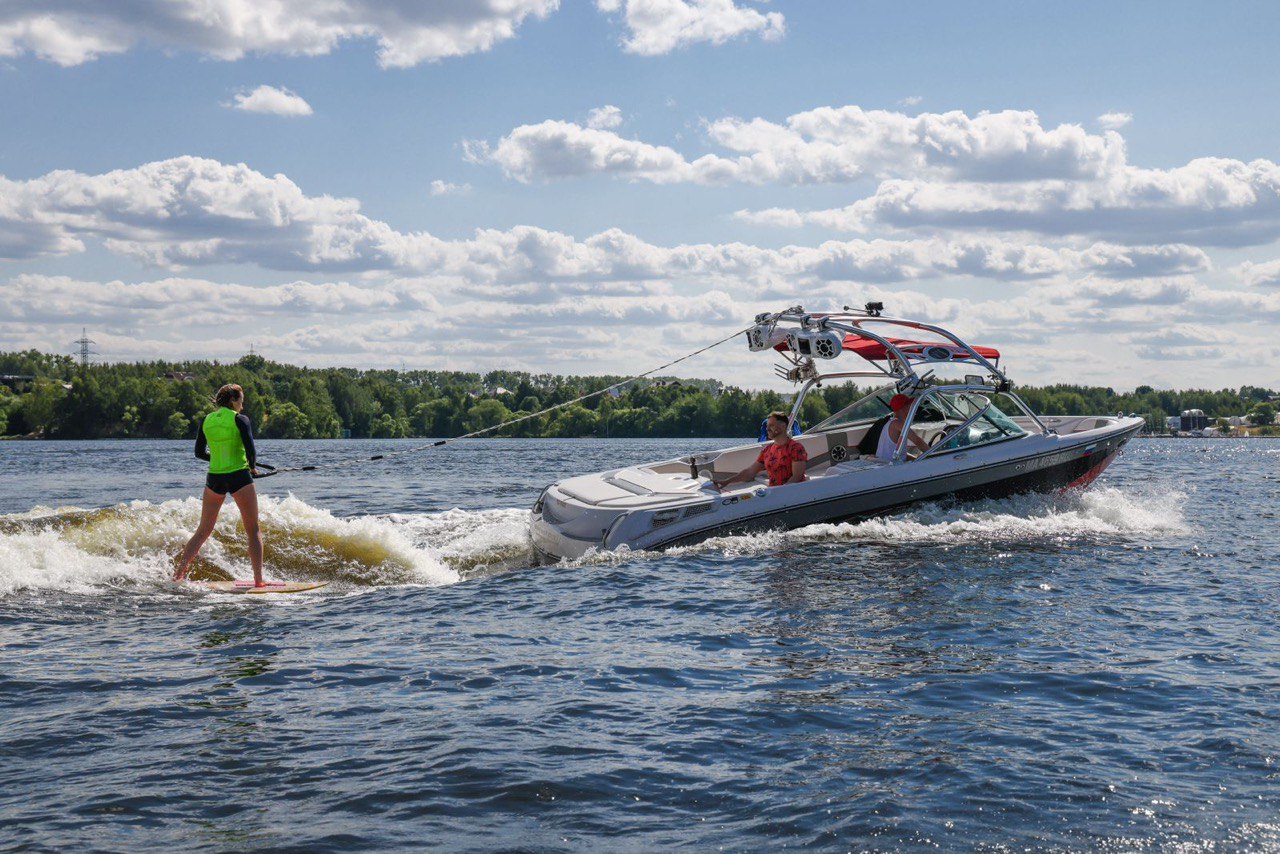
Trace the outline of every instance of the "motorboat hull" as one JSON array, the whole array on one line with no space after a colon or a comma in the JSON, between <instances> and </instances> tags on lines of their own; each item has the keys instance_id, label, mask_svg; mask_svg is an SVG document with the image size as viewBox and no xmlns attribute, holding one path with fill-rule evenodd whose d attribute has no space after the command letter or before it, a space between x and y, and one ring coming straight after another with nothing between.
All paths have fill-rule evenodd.
<instances>
[{"instance_id":1,"label":"motorboat hull","mask_svg":"<svg viewBox=\"0 0 1280 854\"><path fill-rule=\"evenodd\" d=\"M1101 426L1064 435L1029 435L1001 443L934 456L917 461L888 464L876 461L838 473L839 465L803 484L769 488L755 483L722 494L685 474L684 494L666 493L644 506L638 497L629 508L588 507L590 501L575 500L569 480L551 485L535 507L530 527L533 550L542 561L580 558L592 550L631 549L659 549L693 544L713 537L855 520L897 512L916 504L947 498L971 500L1084 487L1100 474L1144 423L1138 418L1103 418L1093 422ZM572 510L599 516L579 516L577 529L567 519ZM595 476L616 476L625 483L626 469Z\"/></svg>"}]
</instances>

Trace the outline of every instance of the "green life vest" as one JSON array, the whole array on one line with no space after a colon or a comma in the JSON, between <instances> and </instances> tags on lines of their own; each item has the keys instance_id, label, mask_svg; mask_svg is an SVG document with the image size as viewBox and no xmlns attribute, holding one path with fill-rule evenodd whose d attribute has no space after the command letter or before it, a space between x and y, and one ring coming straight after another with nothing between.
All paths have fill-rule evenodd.
<instances>
[{"instance_id":1,"label":"green life vest","mask_svg":"<svg viewBox=\"0 0 1280 854\"><path fill-rule=\"evenodd\" d=\"M244 445L235 420L237 413L230 408L222 407L205 416L202 427L210 454L210 462L209 473L214 474L227 474L247 469L249 465Z\"/></svg>"}]
</instances>

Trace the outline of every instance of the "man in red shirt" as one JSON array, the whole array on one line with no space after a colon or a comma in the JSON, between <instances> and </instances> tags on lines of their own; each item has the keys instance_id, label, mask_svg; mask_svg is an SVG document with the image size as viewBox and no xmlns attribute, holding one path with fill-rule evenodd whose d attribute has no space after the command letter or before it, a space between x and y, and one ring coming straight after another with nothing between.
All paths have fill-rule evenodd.
<instances>
[{"instance_id":1,"label":"man in red shirt","mask_svg":"<svg viewBox=\"0 0 1280 854\"><path fill-rule=\"evenodd\" d=\"M789 418L786 413L774 412L768 416L767 432L770 442L764 447L753 465L724 481L712 481L718 490L735 483L750 481L762 471L769 472L769 486L777 486L804 481L808 457L804 445L792 438L787 429Z\"/></svg>"}]
</instances>

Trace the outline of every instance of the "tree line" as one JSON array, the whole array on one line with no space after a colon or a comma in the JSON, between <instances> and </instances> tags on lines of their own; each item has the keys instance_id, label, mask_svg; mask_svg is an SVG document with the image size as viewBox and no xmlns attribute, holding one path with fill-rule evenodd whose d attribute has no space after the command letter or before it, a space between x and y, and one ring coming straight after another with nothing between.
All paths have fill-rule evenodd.
<instances>
[{"instance_id":1,"label":"tree line","mask_svg":"<svg viewBox=\"0 0 1280 854\"><path fill-rule=\"evenodd\" d=\"M246 408L258 435L266 438L413 437L453 437L499 424L605 389L626 379L614 376L564 376L507 371L485 373L308 368L276 363L252 353L229 365L216 362L148 362L80 365L71 357L33 351L0 353L0 435L25 435L56 439L136 438L193 438L218 386L236 382L246 390ZM789 407L782 394L767 390L745 390L713 380L641 380L489 434L519 437L663 437L698 436L753 437L764 413ZM1187 409L1201 409L1211 418L1254 413L1256 423L1270 423L1275 414L1271 390L1249 386L1218 391L1165 391L1143 386L1128 394L1108 388L1056 385L1016 389L1034 411L1048 415L1135 413L1146 417L1154 430L1163 431L1164 418ZM871 390L849 383L827 385L807 396L801 416L803 425L813 425Z\"/></svg>"}]
</instances>

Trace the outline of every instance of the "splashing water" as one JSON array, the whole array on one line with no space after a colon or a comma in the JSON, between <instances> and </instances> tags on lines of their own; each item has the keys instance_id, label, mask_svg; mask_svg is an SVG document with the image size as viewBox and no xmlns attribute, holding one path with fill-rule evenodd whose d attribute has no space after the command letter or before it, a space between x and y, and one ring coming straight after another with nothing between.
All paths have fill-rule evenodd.
<instances>
[{"instance_id":1,"label":"splashing water","mask_svg":"<svg viewBox=\"0 0 1280 854\"><path fill-rule=\"evenodd\" d=\"M804 545L828 543L864 543L936 545L958 545L978 542L994 544L1036 543L1091 537L1121 538L1181 534L1191 530L1183 518L1183 494L1149 496L1105 488L1085 492L1075 491L1056 495L1032 494L974 502L942 502L922 504L898 515L847 523L817 524L789 531L774 531L712 538L697 544L668 550L664 555L720 552L733 558ZM591 551L574 565L612 564L635 559L645 554L624 549L613 552Z\"/></svg>"},{"instance_id":2,"label":"splashing water","mask_svg":"<svg viewBox=\"0 0 1280 854\"><path fill-rule=\"evenodd\" d=\"M264 561L268 576L284 580L335 582L355 589L407 584L442 585L531 564L526 511L518 509L465 510L341 518L290 495L284 498L260 497L261 520L265 538ZM1033 543L1092 537L1118 538L1184 533L1189 529L1182 517L1183 495L1142 496L1110 488L1052 496L1030 495L981 502L924 504L900 515L851 523L814 525L800 529L720 537L662 553L672 555L718 552L734 557L804 545L857 542L894 544ZM167 583L173 561L199 520L200 501L190 498L153 504L144 500L96 510L37 508L26 513L0 517L0 596L24 589L89 593ZM248 576L246 544L237 510L229 502L191 572L194 579L222 579ZM620 564L657 555L626 550L592 553L568 565Z\"/></svg>"},{"instance_id":3,"label":"splashing water","mask_svg":"<svg viewBox=\"0 0 1280 854\"><path fill-rule=\"evenodd\" d=\"M123 587L157 586L169 581L174 559L198 524L201 504L195 497L156 504L138 501L95 510L36 508L26 513L0 517L0 596L20 590L53 590L88 593ZM417 545L401 526L373 516L342 519L291 496L279 500L264 495L259 499L261 523L265 538L264 563L268 576L283 580L327 580L365 587L394 584L440 585L456 582L460 576L430 548ZM228 502L192 570L193 579L244 577L248 576L247 546L236 507Z\"/></svg>"},{"instance_id":4,"label":"splashing water","mask_svg":"<svg viewBox=\"0 0 1280 854\"><path fill-rule=\"evenodd\" d=\"M430 544L442 560L466 578L530 564L532 559L529 537L529 512L522 509L501 509L472 511L456 509L430 514L392 514L388 520L403 526L412 533L416 542Z\"/></svg>"}]
</instances>

